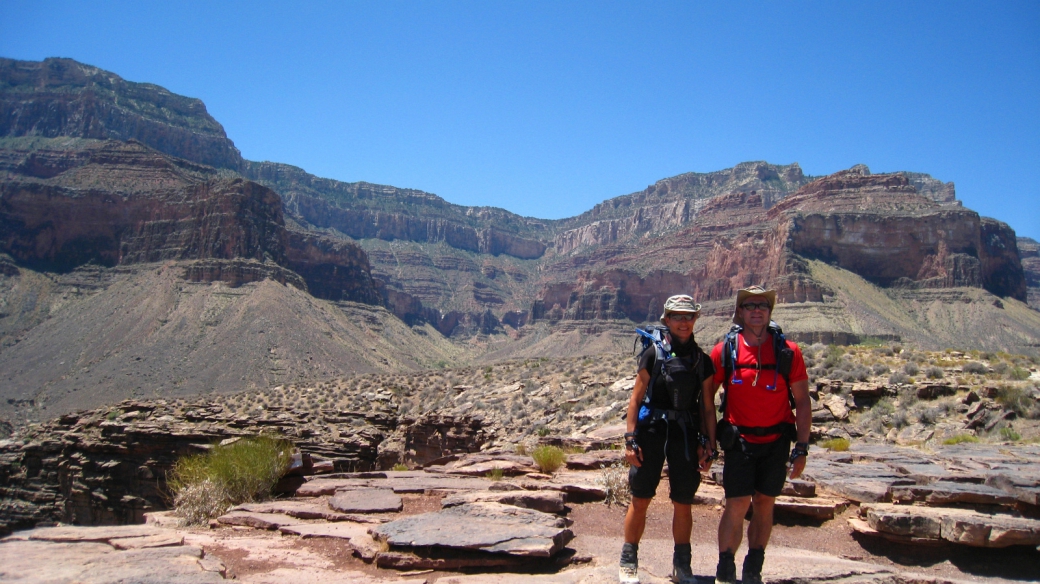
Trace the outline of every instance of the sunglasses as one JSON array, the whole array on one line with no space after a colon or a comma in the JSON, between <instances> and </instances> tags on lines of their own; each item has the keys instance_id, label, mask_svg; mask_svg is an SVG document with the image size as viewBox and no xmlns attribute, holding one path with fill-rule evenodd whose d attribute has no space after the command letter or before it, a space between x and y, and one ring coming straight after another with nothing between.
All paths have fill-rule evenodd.
<instances>
[{"instance_id":1,"label":"sunglasses","mask_svg":"<svg viewBox=\"0 0 1040 584\"><path fill-rule=\"evenodd\" d=\"M741 304L741 308L749 311L758 309L759 310L770 310L770 305L766 302L761 302L757 303L751 302Z\"/></svg>"},{"instance_id":2,"label":"sunglasses","mask_svg":"<svg viewBox=\"0 0 1040 584\"><path fill-rule=\"evenodd\" d=\"M679 314L675 313L667 314L668 319L678 322L686 322L695 320L698 314L692 313L683 313Z\"/></svg>"}]
</instances>

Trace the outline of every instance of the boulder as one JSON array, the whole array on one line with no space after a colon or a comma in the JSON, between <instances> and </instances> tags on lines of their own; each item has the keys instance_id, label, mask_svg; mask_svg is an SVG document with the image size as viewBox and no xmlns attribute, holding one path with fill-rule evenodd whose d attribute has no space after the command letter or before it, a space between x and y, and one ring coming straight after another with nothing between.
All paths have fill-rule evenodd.
<instances>
[{"instance_id":1,"label":"boulder","mask_svg":"<svg viewBox=\"0 0 1040 584\"><path fill-rule=\"evenodd\" d=\"M242 511L233 511L219 517L215 520L218 524L247 526L258 529L271 530L275 530L284 526L298 524L301 520L279 513L257 513Z\"/></svg>"},{"instance_id":2,"label":"boulder","mask_svg":"<svg viewBox=\"0 0 1040 584\"><path fill-rule=\"evenodd\" d=\"M494 503L468 503L431 513L407 517L372 528L369 532L377 539L395 548L408 548L430 546L466 550L473 550L525 557L550 557L560 551L573 537L564 519L538 511Z\"/></svg>"},{"instance_id":3,"label":"boulder","mask_svg":"<svg viewBox=\"0 0 1040 584\"><path fill-rule=\"evenodd\" d=\"M822 398L821 402L826 409L830 411L835 420L843 421L848 419L848 410L846 404L845 399L838 395L831 395Z\"/></svg>"}]
</instances>

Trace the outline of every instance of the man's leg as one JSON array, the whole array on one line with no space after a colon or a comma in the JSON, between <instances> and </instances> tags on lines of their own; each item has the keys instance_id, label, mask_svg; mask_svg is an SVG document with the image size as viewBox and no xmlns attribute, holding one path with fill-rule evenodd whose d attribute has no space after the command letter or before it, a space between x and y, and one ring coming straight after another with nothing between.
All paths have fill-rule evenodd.
<instances>
[{"instance_id":1,"label":"man's leg","mask_svg":"<svg viewBox=\"0 0 1040 584\"><path fill-rule=\"evenodd\" d=\"M749 548L753 549L762 548L764 549L768 543L770 537L773 524L773 516L775 504L775 498L757 492L752 496L753 515L748 528L748 536Z\"/></svg>"},{"instance_id":2,"label":"man's leg","mask_svg":"<svg viewBox=\"0 0 1040 584\"><path fill-rule=\"evenodd\" d=\"M716 574L716 584L734 584L736 580L735 553L739 547L742 539L744 518L751 503L752 496L727 498L724 512L720 521L718 533L719 557Z\"/></svg>"},{"instance_id":3,"label":"man's leg","mask_svg":"<svg viewBox=\"0 0 1040 584\"><path fill-rule=\"evenodd\" d=\"M720 521L718 532L719 551L734 553L739 547L742 540L744 518L752 501L752 496L726 498L724 513Z\"/></svg>"}]
</instances>

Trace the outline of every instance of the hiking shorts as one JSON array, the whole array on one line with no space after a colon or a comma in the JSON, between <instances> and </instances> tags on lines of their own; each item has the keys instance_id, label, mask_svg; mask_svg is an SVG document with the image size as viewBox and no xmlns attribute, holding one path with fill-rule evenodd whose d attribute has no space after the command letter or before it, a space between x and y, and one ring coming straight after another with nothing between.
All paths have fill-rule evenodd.
<instances>
[{"instance_id":1,"label":"hiking shorts","mask_svg":"<svg viewBox=\"0 0 1040 584\"><path fill-rule=\"evenodd\" d=\"M684 432L677 422L670 422L663 424L658 424L646 429L639 429L636 437L636 441L642 453L643 458L641 467L630 466L629 475L629 486L633 497L649 499L654 497L661 479L664 462L667 458L669 470L670 498L673 502L684 504L692 504L700 481L697 456L698 432L694 429L687 428L684 441ZM689 453L690 460L686 460L687 448Z\"/></svg>"},{"instance_id":2,"label":"hiking shorts","mask_svg":"<svg viewBox=\"0 0 1040 584\"><path fill-rule=\"evenodd\" d=\"M725 451L723 471L723 483L726 499L749 496L757 492L774 498L780 494L785 483L790 450L790 439L779 438L772 442L760 444L752 444L741 439L731 448Z\"/></svg>"}]
</instances>

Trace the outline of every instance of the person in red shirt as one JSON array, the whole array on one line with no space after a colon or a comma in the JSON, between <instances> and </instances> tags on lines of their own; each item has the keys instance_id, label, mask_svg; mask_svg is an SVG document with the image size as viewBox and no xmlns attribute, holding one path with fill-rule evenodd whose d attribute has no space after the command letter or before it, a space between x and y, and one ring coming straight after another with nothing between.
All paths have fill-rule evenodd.
<instances>
[{"instance_id":1,"label":"person in red shirt","mask_svg":"<svg viewBox=\"0 0 1040 584\"><path fill-rule=\"evenodd\" d=\"M753 515L747 529L749 549L743 565L742 584L761 584L765 549L771 533L774 505L788 475L787 468L790 463L790 479L800 476L805 466L811 423L811 406L808 391L808 377L800 348L793 342L786 342L790 353L790 371L786 376L777 371L777 357L770 325L777 292L754 286L738 291L733 321L736 325L734 366L727 371L724 365L725 340L715 346L711 354L715 372L710 388L706 388L702 399L704 427L712 451L721 446L724 452L723 481L726 503L718 531L719 558L716 577L717 584L732 584L736 581L735 554L742 540L743 522L749 507L753 507ZM723 417L717 424L714 412L714 396L720 385L725 387ZM792 437L796 439L795 448L789 452ZM791 410L790 400L793 396L795 414Z\"/></svg>"}]
</instances>

